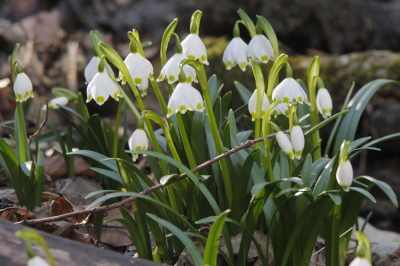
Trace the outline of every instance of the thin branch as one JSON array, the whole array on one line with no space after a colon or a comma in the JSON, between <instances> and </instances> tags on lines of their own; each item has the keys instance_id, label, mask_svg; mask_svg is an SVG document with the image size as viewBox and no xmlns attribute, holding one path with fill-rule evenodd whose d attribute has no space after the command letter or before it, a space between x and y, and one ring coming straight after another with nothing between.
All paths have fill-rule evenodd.
<instances>
[{"instance_id":1,"label":"thin branch","mask_svg":"<svg viewBox=\"0 0 400 266\"><path fill-rule=\"evenodd\" d=\"M28 147L30 146L33 140L42 130L47 122L48 118L48 101L47 99L45 104L46 106L46 110L45 117L41 124L39 128L34 134L29 137L28 143Z\"/></svg>"},{"instance_id":2,"label":"thin branch","mask_svg":"<svg viewBox=\"0 0 400 266\"><path fill-rule=\"evenodd\" d=\"M28 225L37 224L62 220L71 217L84 214L89 214L101 212L120 207L137 199L139 197L133 196L116 203L99 207L67 213L60 215L44 218L28 220L17 222L19 224L23 224ZM261 137L253 140L249 140L230 150L196 167L191 170L194 173L240 150L250 147L259 142L261 142L265 139ZM169 181L164 184L159 184L151 187L139 193L143 195L147 195L151 193L168 185L178 181L186 177L186 174L182 174L174 179ZM271 134L266 137L269 139L275 137L275 134ZM306 126L302 126L303 130L310 128L310 124ZM286 134L290 131L285 131Z\"/></svg>"}]
</instances>

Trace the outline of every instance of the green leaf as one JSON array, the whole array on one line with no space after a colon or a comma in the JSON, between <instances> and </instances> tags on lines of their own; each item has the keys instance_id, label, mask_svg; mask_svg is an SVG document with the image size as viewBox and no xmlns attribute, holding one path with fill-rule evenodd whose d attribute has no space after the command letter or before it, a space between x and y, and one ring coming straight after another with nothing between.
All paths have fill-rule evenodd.
<instances>
[{"instance_id":1,"label":"green leaf","mask_svg":"<svg viewBox=\"0 0 400 266\"><path fill-rule=\"evenodd\" d=\"M36 167L35 172L35 185L34 189L35 189L34 193L35 197L35 204L36 206L40 206L42 202L42 194L44 181L45 177L44 170L44 157L43 152L41 148L39 148L37 155Z\"/></svg>"},{"instance_id":2,"label":"green leaf","mask_svg":"<svg viewBox=\"0 0 400 266\"><path fill-rule=\"evenodd\" d=\"M231 210L226 210L219 215L211 227L210 231L207 238L207 242L204 251L204 256L203 265L217 265L217 261L218 249L221 236L222 229L225 222L225 218L226 218L230 211Z\"/></svg>"},{"instance_id":3,"label":"green leaf","mask_svg":"<svg viewBox=\"0 0 400 266\"><path fill-rule=\"evenodd\" d=\"M349 109L348 113L344 116L339 127L335 140L333 148L333 154L337 154L340 150L340 146L344 140L352 141L354 139L357 127L359 123L362 114L366 106L374 94L382 87L388 84L395 83L400 84L396 81L384 79L378 79L373 81L372 81L362 87L354 96L347 106Z\"/></svg>"},{"instance_id":4,"label":"green leaf","mask_svg":"<svg viewBox=\"0 0 400 266\"><path fill-rule=\"evenodd\" d=\"M93 151L87 150L79 150L77 151L73 151L66 154L69 155L79 155L87 157L96 161L107 167L115 172L118 172L118 169L115 161L111 160L104 160L109 158L99 153Z\"/></svg>"},{"instance_id":5,"label":"green leaf","mask_svg":"<svg viewBox=\"0 0 400 266\"><path fill-rule=\"evenodd\" d=\"M60 87L56 87L52 89L52 93L57 97L66 97L70 103L71 102L74 101L78 99L78 95L69 89Z\"/></svg>"},{"instance_id":6,"label":"green leaf","mask_svg":"<svg viewBox=\"0 0 400 266\"><path fill-rule=\"evenodd\" d=\"M11 148L5 141L3 138L0 138L0 164L4 170L6 175L9 179L17 195L19 202L23 201L24 198L22 185L21 180L19 174L19 166L18 159Z\"/></svg>"},{"instance_id":7,"label":"green leaf","mask_svg":"<svg viewBox=\"0 0 400 266\"><path fill-rule=\"evenodd\" d=\"M244 103L244 104L248 104L249 100L251 97L252 93L243 85L240 82L236 81L234 83Z\"/></svg>"},{"instance_id":8,"label":"green leaf","mask_svg":"<svg viewBox=\"0 0 400 266\"><path fill-rule=\"evenodd\" d=\"M357 178L357 180L361 179L365 179L373 183L379 187L388 197L396 208L398 208L398 203L396 195L391 187L386 183L369 176L361 176Z\"/></svg>"},{"instance_id":9,"label":"green leaf","mask_svg":"<svg viewBox=\"0 0 400 266\"><path fill-rule=\"evenodd\" d=\"M104 169L95 167L91 167L90 169L100 174L108 177L118 182L118 183L123 184L123 182L119 174L116 172Z\"/></svg>"},{"instance_id":10,"label":"green leaf","mask_svg":"<svg viewBox=\"0 0 400 266\"><path fill-rule=\"evenodd\" d=\"M147 216L163 226L170 231L177 237L178 237L185 246L188 251L192 257L192 258L196 265L203 265L203 259L198 249L188 236L177 227L171 223L165 220L159 218L154 215L148 213Z\"/></svg>"},{"instance_id":11,"label":"green leaf","mask_svg":"<svg viewBox=\"0 0 400 266\"><path fill-rule=\"evenodd\" d=\"M348 111L349 110L345 110L343 111L338 113L321 122L312 128L306 131L304 134L305 137L310 135L312 134L323 127L330 122L339 117L347 113Z\"/></svg>"},{"instance_id":12,"label":"green leaf","mask_svg":"<svg viewBox=\"0 0 400 266\"><path fill-rule=\"evenodd\" d=\"M14 125L14 131L15 137L14 135L16 146L17 156L19 163L30 161L30 154L28 144L24 114L21 103L17 102L17 107L15 112Z\"/></svg>"},{"instance_id":13,"label":"green leaf","mask_svg":"<svg viewBox=\"0 0 400 266\"><path fill-rule=\"evenodd\" d=\"M255 26L254 24L247 14L241 9L240 8L237 12L241 18L241 19L249 32L251 37L254 37L252 36L256 35Z\"/></svg>"},{"instance_id":14,"label":"green leaf","mask_svg":"<svg viewBox=\"0 0 400 266\"><path fill-rule=\"evenodd\" d=\"M357 187L350 187L350 190L352 190L357 192L363 195L370 200L375 203L376 203L376 200L371 193L370 194L367 190Z\"/></svg>"}]
</instances>

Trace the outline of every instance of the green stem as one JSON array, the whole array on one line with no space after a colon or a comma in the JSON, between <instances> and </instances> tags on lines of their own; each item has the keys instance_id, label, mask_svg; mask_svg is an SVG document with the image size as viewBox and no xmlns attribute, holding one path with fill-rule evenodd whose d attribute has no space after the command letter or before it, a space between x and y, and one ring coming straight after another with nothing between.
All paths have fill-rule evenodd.
<instances>
[{"instance_id":1,"label":"green stem","mask_svg":"<svg viewBox=\"0 0 400 266\"><path fill-rule=\"evenodd\" d=\"M178 112L176 115L177 122L178 124L179 130L184 146L191 170L197 166L195 160L193 153L186 131L185 126L180 113Z\"/></svg>"},{"instance_id":2,"label":"green stem","mask_svg":"<svg viewBox=\"0 0 400 266\"><path fill-rule=\"evenodd\" d=\"M26 162L30 160L29 149L28 145L27 144L27 138L25 122L23 109L22 107L22 103L18 102L15 104L17 105L16 112L16 116L17 122L15 126L16 126L15 137L17 152L19 164L20 163Z\"/></svg>"},{"instance_id":3,"label":"green stem","mask_svg":"<svg viewBox=\"0 0 400 266\"><path fill-rule=\"evenodd\" d=\"M118 142L119 138L118 134L120 122L122 110L122 107L124 99L120 99L118 105L117 114L115 122L115 126L114 133L113 138L114 136L113 142L112 158L117 158L118 156Z\"/></svg>"},{"instance_id":4,"label":"green stem","mask_svg":"<svg viewBox=\"0 0 400 266\"><path fill-rule=\"evenodd\" d=\"M196 69L198 76L198 78L203 94L205 106L210 123L212 134L216 148L217 154L219 155L223 153L223 147L222 143L212 106L211 101L206 75L203 64L191 59L186 59L181 62L181 66L186 64L190 65ZM233 194L233 189L231 184L230 177L227 164L225 159L221 159L219 163L225 188L226 195L229 208L233 207L232 206Z\"/></svg>"},{"instance_id":5,"label":"green stem","mask_svg":"<svg viewBox=\"0 0 400 266\"><path fill-rule=\"evenodd\" d=\"M167 116L167 105L165 101L161 91L156 81L153 79L154 80L150 80L152 86L154 90L159 103L162 109L165 116ZM167 118L168 124L171 124L172 120L169 118Z\"/></svg>"},{"instance_id":6,"label":"green stem","mask_svg":"<svg viewBox=\"0 0 400 266\"><path fill-rule=\"evenodd\" d=\"M262 104L265 91L265 87L263 75L260 67L258 63L254 61L251 61L252 68L254 76L256 82L257 94L256 108L255 127L255 138L259 138L261 135L261 120ZM257 143L255 147L256 149L260 144L261 143Z\"/></svg>"},{"instance_id":7,"label":"green stem","mask_svg":"<svg viewBox=\"0 0 400 266\"><path fill-rule=\"evenodd\" d=\"M311 127L317 126L318 122L318 112L316 102L316 89L317 81L319 74L320 65L318 56L316 56L311 63L308 72L308 86L310 101L310 111ZM313 145L314 147L318 146L320 142L319 137L319 132L317 129L312 135L312 139ZM313 161L315 161L321 158L321 149L319 146L314 153L313 156Z\"/></svg>"},{"instance_id":8,"label":"green stem","mask_svg":"<svg viewBox=\"0 0 400 266\"><path fill-rule=\"evenodd\" d=\"M15 57L20 45L19 43L16 43L14 47L13 51L10 58L10 70L13 83L15 83L16 76L15 73Z\"/></svg>"}]
</instances>

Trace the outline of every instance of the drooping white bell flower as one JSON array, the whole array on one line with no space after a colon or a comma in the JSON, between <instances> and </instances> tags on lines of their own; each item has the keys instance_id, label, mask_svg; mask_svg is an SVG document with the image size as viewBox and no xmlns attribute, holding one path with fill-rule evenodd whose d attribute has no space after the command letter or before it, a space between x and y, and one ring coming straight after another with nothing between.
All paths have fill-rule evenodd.
<instances>
[{"instance_id":1,"label":"drooping white bell flower","mask_svg":"<svg viewBox=\"0 0 400 266\"><path fill-rule=\"evenodd\" d=\"M223 61L226 68L228 70L237 65L239 66L242 71L245 71L248 64L247 55L246 57L246 52L248 45L239 37L234 37L230 42L226 48L223 55Z\"/></svg>"},{"instance_id":2,"label":"drooping white bell flower","mask_svg":"<svg viewBox=\"0 0 400 266\"><path fill-rule=\"evenodd\" d=\"M184 54L190 59L197 60L198 58L200 62L207 65L209 64L207 60L207 53L205 45L197 34L189 34L181 43L183 51L183 55Z\"/></svg>"},{"instance_id":3,"label":"drooping white bell flower","mask_svg":"<svg viewBox=\"0 0 400 266\"><path fill-rule=\"evenodd\" d=\"M50 266L50 264L45 260L39 256L35 256L31 258L30 258L27 263L27 266Z\"/></svg>"},{"instance_id":4,"label":"drooping white bell flower","mask_svg":"<svg viewBox=\"0 0 400 266\"><path fill-rule=\"evenodd\" d=\"M320 88L318 91L316 99L317 106L318 110L324 119L326 119L331 116L332 110L332 99L330 95L330 94L326 88Z\"/></svg>"},{"instance_id":5,"label":"drooping white bell flower","mask_svg":"<svg viewBox=\"0 0 400 266\"><path fill-rule=\"evenodd\" d=\"M187 110L194 111L203 112L204 107L203 104L203 100L200 92L190 85L190 83L179 83L174 90L170 98L168 103L167 118L180 111L183 115Z\"/></svg>"},{"instance_id":6,"label":"drooping white bell flower","mask_svg":"<svg viewBox=\"0 0 400 266\"><path fill-rule=\"evenodd\" d=\"M305 141L303 132L302 128L298 125L294 125L292 128L290 135L290 138L293 149L295 156L297 159L301 159L301 155L304 148Z\"/></svg>"},{"instance_id":7,"label":"drooping white bell flower","mask_svg":"<svg viewBox=\"0 0 400 266\"><path fill-rule=\"evenodd\" d=\"M100 57L96 56L93 56L86 67L84 71L85 78L87 83L89 83L97 73L98 71L98 65L100 61Z\"/></svg>"},{"instance_id":8,"label":"drooping white bell flower","mask_svg":"<svg viewBox=\"0 0 400 266\"><path fill-rule=\"evenodd\" d=\"M349 265L350 266L371 266L371 264L367 258L356 257Z\"/></svg>"},{"instance_id":9,"label":"drooping white bell flower","mask_svg":"<svg viewBox=\"0 0 400 266\"><path fill-rule=\"evenodd\" d=\"M274 112L274 116L275 118L280 114L284 114L282 115L288 116L289 114L289 112L288 105L283 103L280 103L275 107Z\"/></svg>"},{"instance_id":10,"label":"drooping white bell flower","mask_svg":"<svg viewBox=\"0 0 400 266\"><path fill-rule=\"evenodd\" d=\"M128 145L130 150L148 150L148 140L146 134L144 130L140 128L139 128L135 130L131 136L128 141ZM132 153L132 158L134 162L135 162L138 157L138 154L136 153Z\"/></svg>"},{"instance_id":11,"label":"drooping white bell flower","mask_svg":"<svg viewBox=\"0 0 400 266\"><path fill-rule=\"evenodd\" d=\"M348 192L353 179L353 169L350 161L349 160L345 160L347 161L340 162L336 173L336 179L339 185L342 186L343 190L346 192Z\"/></svg>"},{"instance_id":12,"label":"drooping white bell flower","mask_svg":"<svg viewBox=\"0 0 400 266\"><path fill-rule=\"evenodd\" d=\"M51 109L59 109L59 105L64 106L68 104L68 98L63 96L59 97L57 97L53 99L48 102L48 108ZM46 105L43 105L42 110L43 111L47 110L46 109Z\"/></svg>"},{"instance_id":13,"label":"drooping white bell flower","mask_svg":"<svg viewBox=\"0 0 400 266\"><path fill-rule=\"evenodd\" d=\"M254 60L259 62L266 63L270 60L274 60L274 51L270 42L267 38L267 37L261 34L256 34L251 40L247 48L246 53L247 57L251 60Z\"/></svg>"},{"instance_id":14,"label":"drooping white bell flower","mask_svg":"<svg viewBox=\"0 0 400 266\"><path fill-rule=\"evenodd\" d=\"M278 131L275 136L278 143L283 152L285 152L288 157L293 160L294 158L293 148L291 143L289 139L282 131Z\"/></svg>"},{"instance_id":15,"label":"drooping white bell flower","mask_svg":"<svg viewBox=\"0 0 400 266\"><path fill-rule=\"evenodd\" d=\"M136 53L131 53L125 58L124 62L128 69L130 74L142 97L147 95L149 80L154 80L154 73L152 64L144 57L140 53L134 52ZM126 83L126 79L120 71L118 79L124 84Z\"/></svg>"},{"instance_id":16,"label":"drooping white bell flower","mask_svg":"<svg viewBox=\"0 0 400 266\"><path fill-rule=\"evenodd\" d=\"M167 79L168 83L172 84L178 80L178 75L180 70L179 65L183 60L188 59L188 57L184 54L180 53L176 53L169 59L162 69L160 74L158 78L157 77L157 82ZM188 65L184 65L182 68L185 74L187 83L190 83L194 81L197 82L196 76L196 72L193 67L192 67Z\"/></svg>"},{"instance_id":17,"label":"drooping white bell flower","mask_svg":"<svg viewBox=\"0 0 400 266\"><path fill-rule=\"evenodd\" d=\"M21 73L17 73L16 78L14 85L14 89L15 97L17 102L23 102L27 100L27 99L31 97L33 98L34 96L33 91L33 87L31 81L27 75L23 72L19 72Z\"/></svg>"},{"instance_id":18,"label":"drooping white bell flower","mask_svg":"<svg viewBox=\"0 0 400 266\"><path fill-rule=\"evenodd\" d=\"M87 90L87 103L93 99L94 99L98 105L102 105L110 96L118 101L122 96L116 84L109 76L104 70L103 72L98 72L93 78L88 85Z\"/></svg>"},{"instance_id":19,"label":"drooping white bell flower","mask_svg":"<svg viewBox=\"0 0 400 266\"><path fill-rule=\"evenodd\" d=\"M251 114L252 120L253 121L255 121L256 116L256 112L257 94L257 89L255 89L252 95L249 100L248 107L249 113ZM264 96L262 101L261 114L261 118L264 118L265 113L268 108L270 105L267 95L264 92Z\"/></svg>"},{"instance_id":20,"label":"drooping white bell flower","mask_svg":"<svg viewBox=\"0 0 400 266\"><path fill-rule=\"evenodd\" d=\"M295 103L301 103L306 102L304 103L310 104L307 98L307 96L305 92L302 88L298 83L297 81L290 77L289 78L285 78L274 90L272 94L272 99L275 100L280 100L282 99L284 104Z\"/></svg>"}]
</instances>

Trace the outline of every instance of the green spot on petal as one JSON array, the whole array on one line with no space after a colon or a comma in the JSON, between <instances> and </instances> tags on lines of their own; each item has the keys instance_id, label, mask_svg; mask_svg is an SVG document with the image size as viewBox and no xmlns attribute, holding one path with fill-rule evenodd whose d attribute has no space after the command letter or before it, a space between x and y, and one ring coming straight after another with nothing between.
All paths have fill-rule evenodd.
<instances>
[{"instance_id":1,"label":"green spot on petal","mask_svg":"<svg viewBox=\"0 0 400 266\"><path fill-rule=\"evenodd\" d=\"M182 105L183 106L179 106L181 107L179 108L181 112L182 112L186 111L186 107Z\"/></svg>"},{"instance_id":2,"label":"green spot on petal","mask_svg":"<svg viewBox=\"0 0 400 266\"><path fill-rule=\"evenodd\" d=\"M228 67L232 67L233 65L234 64L230 61L228 61L227 65Z\"/></svg>"},{"instance_id":3,"label":"green spot on petal","mask_svg":"<svg viewBox=\"0 0 400 266\"><path fill-rule=\"evenodd\" d=\"M162 80L163 78L162 74L160 74L157 79L158 80Z\"/></svg>"},{"instance_id":4,"label":"green spot on petal","mask_svg":"<svg viewBox=\"0 0 400 266\"><path fill-rule=\"evenodd\" d=\"M137 146L136 145L135 150L143 150L143 147L141 146Z\"/></svg>"},{"instance_id":5,"label":"green spot on petal","mask_svg":"<svg viewBox=\"0 0 400 266\"><path fill-rule=\"evenodd\" d=\"M294 155L293 152L288 152L287 155L290 159L294 159Z\"/></svg>"},{"instance_id":6,"label":"green spot on petal","mask_svg":"<svg viewBox=\"0 0 400 266\"><path fill-rule=\"evenodd\" d=\"M303 98L302 97L298 97L298 102L303 102Z\"/></svg>"},{"instance_id":7,"label":"green spot on petal","mask_svg":"<svg viewBox=\"0 0 400 266\"><path fill-rule=\"evenodd\" d=\"M96 98L96 102L100 104L104 103L104 97L103 96L99 96Z\"/></svg>"},{"instance_id":8,"label":"green spot on petal","mask_svg":"<svg viewBox=\"0 0 400 266\"><path fill-rule=\"evenodd\" d=\"M252 121L254 121L256 117L256 113L254 111L252 114L251 112Z\"/></svg>"},{"instance_id":9,"label":"green spot on petal","mask_svg":"<svg viewBox=\"0 0 400 266\"><path fill-rule=\"evenodd\" d=\"M240 68L245 69L247 65L246 62L241 62L240 64Z\"/></svg>"},{"instance_id":10,"label":"green spot on petal","mask_svg":"<svg viewBox=\"0 0 400 266\"><path fill-rule=\"evenodd\" d=\"M197 110L202 110L202 104L200 103L199 102L196 106Z\"/></svg>"},{"instance_id":11,"label":"green spot on petal","mask_svg":"<svg viewBox=\"0 0 400 266\"><path fill-rule=\"evenodd\" d=\"M187 76L186 78L186 82L189 83L193 82L192 81L192 80L191 76Z\"/></svg>"},{"instance_id":12,"label":"green spot on petal","mask_svg":"<svg viewBox=\"0 0 400 266\"><path fill-rule=\"evenodd\" d=\"M152 80L154 80L154 76L153 73L150 73L149 75L149 79Z\"/></svg>"},{"instance_id":13,"label":"green spot on petal","mask_svg":"<svg viewBox=\"0 0 400 266\"><path fill-rule=\"evenodd\" d=\"M207 60L205 56L206 55L201 55L200 59L202 62L206 62Z\"/></svg>"},{"instance_id":14,"label":"green spot on petal","mask_svg":"<svg viewBox=\"0 0 400 266\"><path fill-rule=\"evenodd\" d=\"M168 82L174 82L175 81L175 77L171 75L168 80L170 81Z\"/></svg>"},{"instance_id":15,"label":"green spot on petal","mask_svg":"<svg viewBox=\"0 0 400 266\"><path fill-rule=\"evenodd\" d=\"M268 56L267 55L263 55L261 58L262 61L264 62L268 61Z\"/></svg>"},{"instance_id":16,"label":"green spot on petal","mask_svg":"<svg viewBox=\"0 0 400 266\"><path fill-rule=\"evenodd\" d=\"M188 58L194 60L195 58L195 56L193 55L189 55Z\"/></svg>"},{"instance_id":17,"label":"green spot on petal","mask_svg":"<svg viewBox=\"0 0 400 266\"><path fill-rule=\"evenodd\" d=\"M135 78L134 80L135 84L139 84L140 85L142 81L142 79L140 78Z\"/></svg>"},{"instance_id":18,"label":"green spot on petal","mask_svg":"<svg viewBox=\"0 0 400 266\"><path fill-rule=\"evenodd\" d=\"M302 151L300 150L298 151L296 151L296 157L299 158L301 157Z\"/></svg>"},{"instance_id":19,"label":"green spot on petal","mask_svg":"<svg viewBox=\"0 0 400 266\"><path fill-rule=\"evenodd\" d=\"M284 97L283 99L283 103L288 104L289 102L289 98L288 97Z\"/></svg>"}]
</instances>

